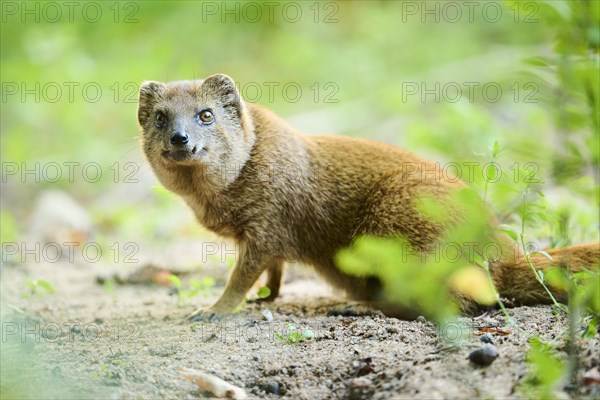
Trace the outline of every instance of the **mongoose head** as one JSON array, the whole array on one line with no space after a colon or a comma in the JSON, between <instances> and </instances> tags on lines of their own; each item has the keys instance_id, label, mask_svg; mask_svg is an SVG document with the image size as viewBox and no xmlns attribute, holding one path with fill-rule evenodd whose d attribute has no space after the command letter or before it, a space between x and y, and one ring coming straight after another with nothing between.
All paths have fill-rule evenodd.
<instances>
[{"instance_id":1,"label":"mongoose head","mask_svg":"<svg viewBox=\"0 0 600 400\"><path fill-rule=\"evenodd\" d=\"M144 151L154 169L163 166L169 168L194 165L208 167L225 168L229 173L241 169L249 157L254 140L254 132L251 120L247 110L232 79L225 75L220 74L211 76L204 80L186 81L179 81L164 83L149 81L143 83L140 89L138 112L138 121L143 131L142 140Z\"/></svg>"}]
</instances>

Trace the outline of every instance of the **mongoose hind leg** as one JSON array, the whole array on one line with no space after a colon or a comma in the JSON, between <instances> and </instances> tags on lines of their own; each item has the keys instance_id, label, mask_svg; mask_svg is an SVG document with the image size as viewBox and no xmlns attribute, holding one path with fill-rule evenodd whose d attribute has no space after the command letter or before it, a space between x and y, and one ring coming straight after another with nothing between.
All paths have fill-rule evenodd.
<instances>
[{"instance_id":1,"label":"mongoose hind leg","mask_svg":"<svg viewBox=\"0 0 600 400\"><path fill-rule=\"evenodd\" d=\"M381 283L378 278L371 276L358 276L347 274L339 269L333 259L322 259L315 262L316 271L330 284L334 287L344 290L349 298L359 301L372 301L378 299L381 294Z\"/></svg>"},{"instance_id":2,"label":"mongoose hind leg","mask_svg":"<svg viewBox=\"0 0 600 400\"><path fill-rule=\"evenodd\" d=\"M279 295L283 274L284 264L281 260L281 262L276 262L270 265L267 270L267 278L266 285L270 290L270 295L264 298L257 299L257 302L271 302L275 300Z\"/></svg>"}]
</instances>

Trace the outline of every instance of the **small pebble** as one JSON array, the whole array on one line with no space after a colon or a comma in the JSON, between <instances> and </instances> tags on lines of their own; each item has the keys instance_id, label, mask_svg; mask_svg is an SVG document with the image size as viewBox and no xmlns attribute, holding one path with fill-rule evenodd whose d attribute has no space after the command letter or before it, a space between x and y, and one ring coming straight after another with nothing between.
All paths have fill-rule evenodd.
<instances>
[{"instance_id":1,"label":"small pebble","mask_svg":"<svg viewBox=\"0 0 600 400\"><path fill-rule=\"evenodd\" d=\"M372 397L373 387L373 383L370 379L363 377L358 377L350 380L349 385L349 392L347 396L348 400L355 400L368 398Z\"/></svg>"},{"instance_id":2,"label":"small pebble","mask_svg":"<svg viewBox=\"0 0 600 400\"><path fill-rule=\"evenodd\" d=\"M371 357L367 357L367 358L356 361L353 362L353 367L355 368L356 374L357 377L361 377L368 374L372 373L374 370L372 363L372 359Z\"/></svg>"},{"instance_id":3,"label":"small pebble","mask_svg":"<svg viewBox=\"0 0 600 400\"><path fill-rule=\"evenodd\" d=\"M573 384L574 383L569 383L563 387L563 390L567 392L574 392L578 389L577 385Z\"/></svg>"},{"instance_id":4,"label":"small pebble","mask_svg":"<svg viewBox=\"0 0 600 400\"><path fill-rule=\"evenodd\" d=\"M351 317L355 317L360 315L359 312L351 307L347 307L343 309L342 310L334 308L330 308L328 311L327 316L336 316Z\"/></svg>"},{"instance_id":5,"label":"small pebble","mask_svg":"<svg viewBox=\"0 0 600 400\"><path fill-rule=\"evenodd\" d=\"M583 375L583 381L585 385L599 384L600 382L600 373L599 369L596 367L594 368L589 370L585 373Z\"/></svg>"},{"instance_id":6,"label":"small pebble","mask_svg":"<svg viewBox=\"0 0 600 400\"><path fill-rule=\"evenodd\" d=\"M497 358L499 354L496 348L491 345L487 344L482 347L474 351L469 354L468 358L473 364L481 366L488 366Z\"/></svg>"},{"instance_id":7,"label":"small pebble","mask_svg":"<svg viewBox=\"0 0 600 400\"><path fill-rule=\"evenodd\" d=\"M481 320L481 326L487 327L490 328L495 327L499 327L502 325L496 319L489 317L484 318L486 319Z\"/></svg>"},{"instance_id":8,"label":"small pebble","mask_svg":"<svg viewBox=\"0 0 600 400\"><path fill-rule=\"evenodd\" d=\"M278 395L280 394L280 386L278 382L276 381L269 381L261 385L259 385L260 388L267 393Z\"/></svg>"},{"instance_id":9,"label":"small pebble","mask_svg":"<svg viewBox=\"0 0 600 400\"><path fill-rule=\"evenodd\" d=\"M264 309L262 313L263 317L269 322L272 322L273 320L273 315L270 310Z\"/></svg>"},{"instance_id":10,"label":"small pebble","mask_svg":"<svg viewBox=\"0 0 600 400\"><path fill-rule=\"evenodd\" d=\"M494 344L492 336L488 333L487 333L479 337L480 341L481 341L488 344Z\"/></svg>"},{"instance_id":11,"label":"small pebble","mask_svg":"<svg viewBox=\"0 0 600 400\"><path fill-rule=\"evenodd\" d=\"M81 329L79 327L75 326L71 326L70 331L71 332L76 334L80 334L81 333Z\"/></svg>"}]
</instances>

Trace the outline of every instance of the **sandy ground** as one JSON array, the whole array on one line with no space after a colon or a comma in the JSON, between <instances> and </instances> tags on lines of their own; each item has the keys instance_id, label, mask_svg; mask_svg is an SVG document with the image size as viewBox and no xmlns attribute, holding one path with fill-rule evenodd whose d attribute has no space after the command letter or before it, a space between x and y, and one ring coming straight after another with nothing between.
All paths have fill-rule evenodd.
<instances>
[{"instance_id":1,"label":"sandy ground","mask_svg":"<svg viewBox=\"0 0 600 400\"><path fill-rule=\"evenodd\" d=\"M180 305L169 287L164 285L125 284L108 291L96 281L96 277L114 272L115 266L62 261L55 263L24 264L6 263L2 269L2 398L76 399L89 398L118 399L194 398L211 397L181 375L181 368L192 368L212 374L245 390L251 398L283 398L306 399L335 398L362 399L419 398L523 398L520 383L527 372L525 360L527 337L515 331L498 311L493 310L477 318L462 318L459 324L442 327L443 339L431 323L422 318L409 322L386 317L380 313L345 301L306 270L288 272L281 298L272 303L247 303L241 312L218 323L191 323L184 318L198 305L208 304L218 296L226 275L224 267L206 268L197 274L217 276L217 285L206 294L193 299L194 304ZM525 331L562 344L561 334L566 330L566 320L553 314L549 306L513 308L510 312ZM479 338L487 327L501 355L488 367L476 367L467 360L468 354L482 345ZM582 342L580 374L599 364L599 339ZM52 294L23 298L27 280L33 277L51 281L56 291ZM289 323L315 337L296 344L283 343L277 336L289 330ZM578 384L574 390L557 393L562 397L598 398L598 388ZM272 312L273 322L267 321L261 313L266 309ZM129 266L125 274L140 266Z\"/></svg>"}]
</instances>

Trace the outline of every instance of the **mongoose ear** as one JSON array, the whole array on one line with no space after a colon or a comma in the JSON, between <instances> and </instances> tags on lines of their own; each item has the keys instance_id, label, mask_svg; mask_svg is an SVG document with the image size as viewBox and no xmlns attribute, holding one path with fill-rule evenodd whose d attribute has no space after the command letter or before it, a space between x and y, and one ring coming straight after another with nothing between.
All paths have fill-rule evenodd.
<instances>
[{"instance_id":1,"label":"mongoose ear","mask_svg":"<svg viewBox=\"0 0 600 400\"><path fill-rule=\"evenodd\" d=\"M202 89L207 91L215 96L221 103L225 109L233 113L239 120L240 125L246 132L253 131L254 127L250 115L246 110L246 107L237 89L233 80L229 76L222 74L216 74L205 79L202 85Z\"/></svg>"},{"instance_id":2,"label":"mongoose ear","mask_svg":"<svg viewBox=\"0 0 600 400\"><path fill-rule=\"evenodd\" d=\"M151 116L154 104L163 91L165 87L163 83L152 81L146 81L142 83L140 89L138 107L138 121L141 126L144 126L150 116Z\"/></svg>"},{"instance_id":3,"label":"mongoose ear","mask_svg":"<svg viewBox=\"0 0 600 400\"><path fill-rule=\"evenodd\" d=\"M224 107L231 107L235 109L240 118L243 111L242 100L233 80L229 76L222 74L216 74L205 79L202 85L203 89L213 94L221 102Z\"/></svg>"}]
</instances>

